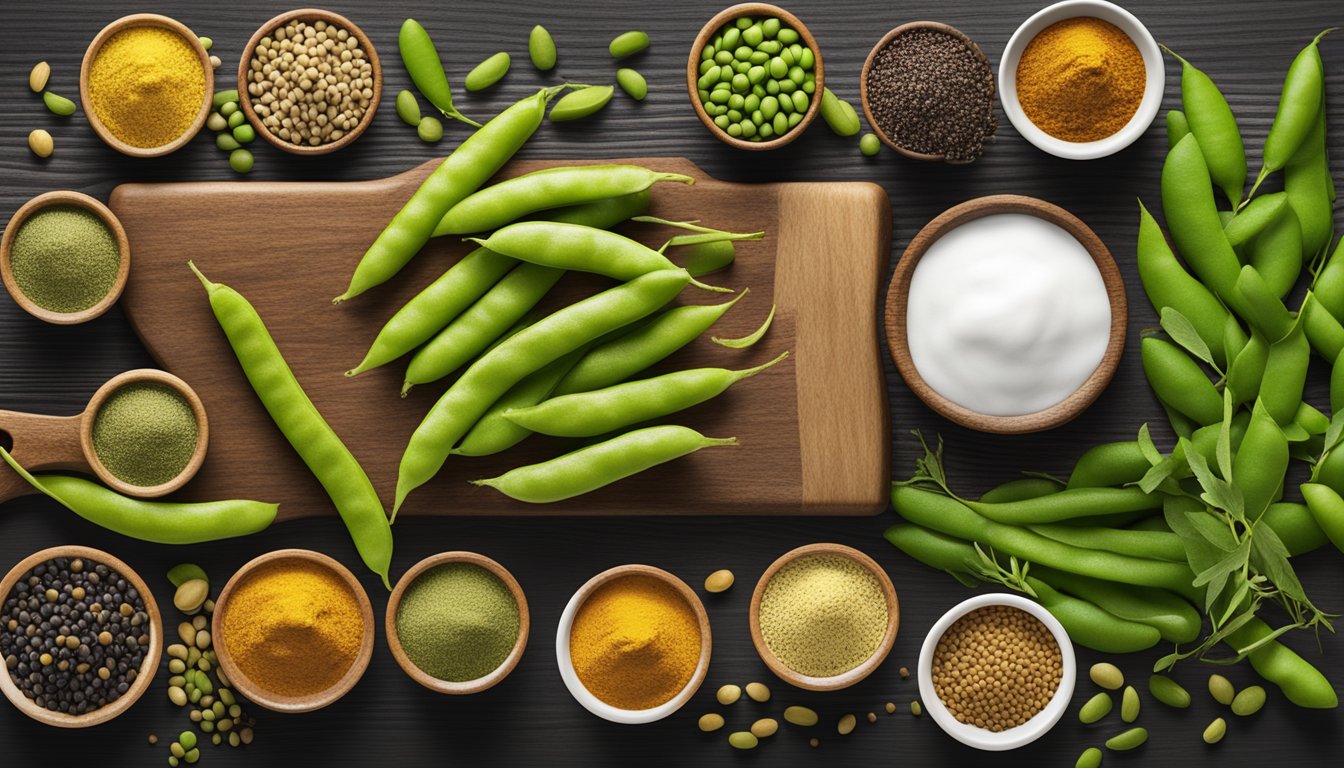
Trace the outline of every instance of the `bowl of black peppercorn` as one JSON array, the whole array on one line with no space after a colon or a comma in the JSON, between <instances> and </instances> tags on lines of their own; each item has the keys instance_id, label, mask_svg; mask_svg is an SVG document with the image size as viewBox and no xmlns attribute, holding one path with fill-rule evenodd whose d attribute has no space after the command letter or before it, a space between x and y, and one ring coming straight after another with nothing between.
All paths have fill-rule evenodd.
<instances>
[{"instance_id":1,"label":"bowl of black peppercorn","mask_svg":"<svg viewBox=\"0 0 1344 768\"><path fill-rule=\"evenodd\" d=\"M0 674L0 690L21 712L42 723L63 728L83 728L109 721L124 712L144 694L158 668L162 650L162 629L159 609L143 580L122 561L102 551L82 546L62 546L39 551L17 564L0 582L0 656L4 661L4 674Z\"/></svg>"}]
</instances>

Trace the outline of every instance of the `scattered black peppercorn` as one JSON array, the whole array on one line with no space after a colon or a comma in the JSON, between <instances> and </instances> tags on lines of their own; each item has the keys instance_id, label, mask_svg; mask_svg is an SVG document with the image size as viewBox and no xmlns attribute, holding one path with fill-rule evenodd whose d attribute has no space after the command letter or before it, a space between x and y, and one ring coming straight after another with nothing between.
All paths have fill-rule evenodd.
<instances>
[{"instance_id":1,"label":"scattered black peppercorn","mask_svg":"<svg viewBox=\"0 0 1344 768\"><path fill-rule=\"evenodd\" d=\"M87 714L113 702L127 692L138 676L149 644L150 624L142 596L117 571L93 560L57 558L38 565L18 580L4 600L0 627L0 653L13 683L30 699L47 710L73 715Z\"/></svg>"},{"instance_id":2,"label":"scattered black peppercorn","mask_svg":"<svg viewBox=\"0 0 1344 768\"><path fill-rule=\"evenodd\" d=\"M960 38L934 29L921 28L898 34L875 56L867 78L867 92L869 107L877 126L890 141L903 148L923 154L942 155L950 163L969 163L978 158L996 129L993 76L987 63Z\"/></svg>"}]
</instances>

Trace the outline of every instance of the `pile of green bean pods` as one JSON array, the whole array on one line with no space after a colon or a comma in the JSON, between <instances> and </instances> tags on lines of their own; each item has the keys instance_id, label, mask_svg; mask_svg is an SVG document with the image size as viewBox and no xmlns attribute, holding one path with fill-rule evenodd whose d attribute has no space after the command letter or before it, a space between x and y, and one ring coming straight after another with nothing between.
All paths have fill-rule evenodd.
<instances>
[{"instance_id":1,"label":"pile of green bean pods","mask_svg":"<svg viewBox=\"0 0 1344 768\"><path fill-rule=\"evenodd\" d=\"M1344 552L1344 240L1334 246L1334 194L1325 145L1324 68L1318 46L1322 32L1293 61L1263 153L1263 167L1247 195L1247 154L1234 114L1213 80L1182 58L1181 109L1167 114L1168 151L1161 178L1161 207L1167 230L1140 204L1137 262L1143 287L1162 324L1141 341L1142 369L1178 440L1169 452L1159 450L1144 425L1136 440L1100 445L1081 456L1066 482L1038 475L1004 484L975 501L953 496L938 451L927 450L914 479L894 486L892 504L904 521L887 531L886 539L906 553L969 584L987 580L1032 594L1058 618L1079 645L1114 653L1143 651L1164 642L1178 645L1153 665L1159 673L1188 658L1249 663L1299 707L1332 708L1339 704L1331 684L1311 663L1276 640L1289 629L1330 629L1333 616L1314 606L1292 568L1291 557L1330 543ZM1312 354L1332 370L1329 408L1303 401ZM1284 499L1297 461L1310 469L1310 482L1300 485L1302 502ZM1280 606L1288 620L1276 629L1262 618L1271 602ZM1284 189L1259 193L1262 182L1281 171ZM1295 291L1304 296L1295 312L1284 301ZM1232 655L1213 653L1221 642Z\"/></svg>"}]
</instances>

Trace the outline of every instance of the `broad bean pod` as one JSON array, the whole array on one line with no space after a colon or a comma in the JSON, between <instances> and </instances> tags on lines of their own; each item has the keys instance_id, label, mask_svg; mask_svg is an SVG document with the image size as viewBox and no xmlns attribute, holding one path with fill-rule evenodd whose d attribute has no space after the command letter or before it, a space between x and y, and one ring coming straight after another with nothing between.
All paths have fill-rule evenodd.
<instances>
[{"instance_id":1,"label":"broad bean pod","mask_svg":"<svg viewBox=\"0 0 1344 768\"><path fill-rule=\"evenodd\" d=\"M1120 585L1113 582L1078 575L1038 565L1031 565L1030 574L1046 582L1056 589L1090 602L1110 614L1124 620L1147 625L1157 630L1164 641L1176 643L1194 642L1200 635L1202 620L1199 611L1185 599L1167 590L1129 585Z\"/></svg>"},{"instance_id":2,"label":"broad bean pod","mask_svg":"<svg viewBox=\"0 0 1344 768\"><path fill-rule=\"evenodd\" d=\"M1213 195L1209 172L1196 136L1192 133L1181 139L1168 154L1162 170L1161 183L1162 197L1166 221L1177 250L1205 285L1230 306L1237 308L1235 289L1240 263L1224 232Z\"/></svg>"},{"instance_id":3,"label":"broad bean pod","mask_svg":"<svg viewBox=\"0 0 1344 768\"><path fill-rule=\"evenodd\" d=\"M1249 249L1249 263L1260 274L1268 288L1281 299L1289 293L1296 284L1301 273L1303 262L1302 234L1298 215L1288 205L1278 219L1270 223L1251 243Z\"/></svg>"},{"instance_id":4,"label":"broad bean pod","mask_svg":"<svg viewBox=\"0 0 1344 768\"><path fill-rule=\"evenodd\" d=\"M1251 653L1248 658L1255 671L1266 680L1278 686L1287 699L1298 706L1305 708L1330 709L1338 706L1338 698L1329 680L1308 661L1278 641L1271 641ZM1273 630L1260 618L1252 618L1249 622L1228 636L1226 642L1235 649L1244 649L1270 635Z\"/></svg>"},{"instance_id":5,"label":"broad bean pod","mask_svg":"<svg viewBox=\"0 0 1344 768\"><path fill-rule=\"evenodd\" d=\"M1225 98L1211 78L1179 55L1173 54L1182 63L1181 92L1182 103L1189 130L1197 139L1214 185L1221 189L1232 207L1236 208L1240 201L1247 175L1247 162L1243 142L1233 113Z\"/></svg>"},{"instance_id":6,"label":"broad bean pod","mask_svg":"<svg viewBox=\"0 0 1344 768\"><path fill-rule=\"evenodd\" d=\"M1152 626L1119 618L1088 601L1061 593L1034 575L1028 574L1025 580L1035 593L1037 601L1062 624L1073 642L1088 648L1105 653L1133 653L1151 648L1161 641L1161 633Z\"/></svg>"},{"instance_id":7,"label":"broad bean pod","mask_svg":"<svg viewBox=\"0 0 1344 768\"><path fill-rule=\"evenodd\" d=\"M1026 526L1029 530L1053 540L1083 548L1102 550L1137 557L1180 563L1186 563L1185 548L1178 536L1172 533L1139 531L1122 528L1111 528L1095 526L1076 526L1053 524L1034 524Z\"/></svg>"},{"instance_id":8,"label":"broad bean pod","mask_svg":"<svg viewBox=\"0 0 1344 768\"><path fill-rule=\"evenodd\" d=\"M1078 459L1068 480L1067 488L1120 486L1140 481L1152 466L1136 441L1120 441L1096 445L1089 449Z\"/></svg>"},{"instance_id":9,"label":"broad bean pod","mask_svg":"<svg viewBox=\"0 0 1344 768\"><path fill-rule=\"evenodd\" d=\"M1246 517L1250 520L1258 520L1271 504L1282 496L1284 477L1287 471L1290 456L1287 439L1261 400L1256 402L1244 437L1232 463L1232 481L1241 492L1244 501Z\"/></svg>"},{"instance_id":10,"label":"broad bean pod","mask_svg":"<svg viewBox=\"0 0 1344 768\"><path fill-rule=\"evenodd\" d=\"M1066 487L1055 480L1040 477L1024 477L1005 482L987 491L979 497L979 501L986 503L999 503L1032 499L1038 498L1061 491Z\"/></svg>"},{"instance_id":11,"label":"broad bean pod","mask_svg":"<svg viewBox=\"0 0 1344 768\"><path fill-rule=\"evenodd\" d=\"M1201 426L1221 422L1223 413L1222 397L1197 363L1178 347L1160 339L1149 337L1141 341L1141 354L1143 369L1151 387L1160 401Z\"/></svg>"}]
</instances>

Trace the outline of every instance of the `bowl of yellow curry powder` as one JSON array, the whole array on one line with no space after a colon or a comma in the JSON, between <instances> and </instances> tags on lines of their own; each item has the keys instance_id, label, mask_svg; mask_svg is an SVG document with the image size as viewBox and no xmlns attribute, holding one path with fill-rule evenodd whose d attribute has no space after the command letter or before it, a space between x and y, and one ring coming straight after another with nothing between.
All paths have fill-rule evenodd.
<instances>
[{"instance_id":1,"label":"bowl of yellow curry powder","mask_svg":"<svg viewBox=\"0 0 1344 768\"><path fill-rule=\"evenodd\" d=\"M132 157L157 157L171 153L188 143L206 122L213 95L214 80L208 52L193 32L175 19L155 14L132 14L108 24L91 42L83 59L80 76L80 94L84 112L97 135L112 148Z\"/></svg>"},{"instance_id":2,"label":"bowl of yellow curry powder","mask_svg":"<svg viewBox=\"0 0 1344 768\"><path fill-rule=\"evenodd\" d=\"M1008 118L1021 135L1044 152L1067 159L1084 160L1109 156L1130 145L1147 130L1159 112L1165 86L1165 67L1158 44L1144 25L1131 12L1104 0L1063 0L1032 15L1014 33L1005 47L998 72L1001 103Z\"/></svg>"},{"instance_id":3,"label":"bowl of yellow curry powder","mask_svg":"<svg viewBox=\"0 0 1344 768\"><path fill-rule=\"evenodd\" d=\"M310 712L336 702L356 684L368 667L374 643L374 618L369 598L353 574L333 558L309 550L289 549L267 553L247 563L229 580L217 599L211 627L220 667L237 690L259 705L280 712Z\"/></svg>"},{"instance_id":4,"label":"bowl of yellow curry powder","mask_svg":"<svg viewBox=\"0 0 1344 768\"><path fill-rule=\"evenodd\" d=\"M790 684L809 690L833 690L847 687L867 677L884 661L893 646L899 623L899 604L890 578L874 560L856 549L837 544L821 543L797 548L778 558L763 574L754 591L749 611L750 630L756 650L771 671Z\"/></svg>"},{"instance_id":5,"label":"bowl of yellow curry powder","mask_svg":"<svg viewBox=\"0 0 1344 768\"><path fill-rule=\"evenodd\" d=\"M594 576L575 593L561 615L556 640L557 661L562 678L573 697L589 711L609 721L625 724L644 724L664 718L679 710L697 691L708 671L712 645L709 618L700 599L685 582L664 570L645 565L623 565Z\"/></svg>"}]
</instances>

